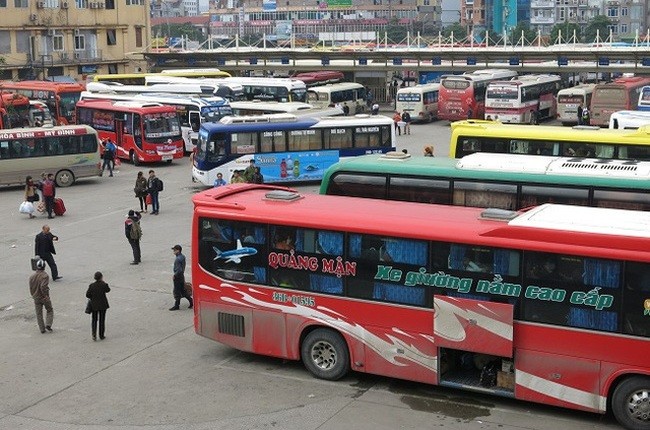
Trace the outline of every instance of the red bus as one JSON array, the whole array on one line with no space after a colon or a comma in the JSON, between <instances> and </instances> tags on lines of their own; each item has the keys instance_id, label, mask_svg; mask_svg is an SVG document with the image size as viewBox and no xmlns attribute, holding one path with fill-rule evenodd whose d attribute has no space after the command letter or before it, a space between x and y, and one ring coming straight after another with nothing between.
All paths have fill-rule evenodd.
<instances>
[{"instance_id":1,"label":"red bus","mask_svg":"<svg viewBox=\"0 0 650 430\"><path fill-rule=\"evenodd\" d=\"M9 81L2 81L0 84L0 90L8 90L19 93L27 97L31 100L37 100L45 103L54 117L58 125L64 125L75 124L75 104L79 101L81 93L84 89L83 85L76 83L55 82L43 81L21 81L17 82Z\"/></svg>"},{"instance_id":2,"label":"red bus","mask_svg":"<svg viewBox=\"0 0 650 430\"><path fill-rule=\"evenodd\" d=\"M315 72L305 72L296 74L292 76L293 79L297 79L303 81L307 87L311 87L315 86L328 84L341 82L344 78L344 73L337 71L317 71Z\"/></svg>"},{"instance_id":3,"label":"red bus","mask_svg":"<svg viewBox=\"0 0 650 430\"><path fill-rule=\"evenodd\" d=\"M650 251L650 213L613 209L546 204L525 212L423 204L348 197L302 194L287 188L248 184L236 184L204 191L193 197L192 263L195 332L200 335L244 351L301 361L314 376L334 381L350 370L476 391L602 414L610 405L616 418L628 429L650 429Z\"/></svg>"},{"instance_id":4,"label":"red bus","mask_svg":"<svg viewBox=\"0 0 650 430\"><path fill-rule=\"evenodd\" d=\"M128 101L94 100L82 100L77 103L77 116L79 124L86 124L96 129L102 141L109 138L117 145L117 157L130 160L135 166L145 162L171 161L184 157L184 146L179 119L176 107L159 103Z\"/></svg>"},{"instance_id":5,"label":"red bus","mask_svg":"<svg viewBox=\"0 0 650 430\"><path fill-rule=\"evenodd\" d=\"M29 99L21 94L8 92L0 92L0 129L19 128L27 125L31 126L34 124L29 124L30 109L31 109Z\"/></svg>"},{"instance_id":6,"label":"red bus","mask_svg":"<svg viewBox=\"0 0 650 430\"><path fill-rule=\"evenodd\" d=\"M594 89L590 107L590 125L604 127L608 127L611 114L617 111L624 110L636 110L639 97L642 87L646 85L650 85L650 78L637 76L623 77L608 83L597 84Z\"/></svg>"},{"instance_id":7,"label":"red bus","mask_svg":"<svg viewBox=\"0 0 650 430\"><path fill-rule=\"evenodd\" d=\"M439 93L438 118L452 121L468 119L472 118L477 119L484 119L485 97L487 85L491 82L497 80L506 80L517 76L516 72L505 69L485 69L471 72L467 72L461 75L442 75Z\"/></svg>"}]
</instances>

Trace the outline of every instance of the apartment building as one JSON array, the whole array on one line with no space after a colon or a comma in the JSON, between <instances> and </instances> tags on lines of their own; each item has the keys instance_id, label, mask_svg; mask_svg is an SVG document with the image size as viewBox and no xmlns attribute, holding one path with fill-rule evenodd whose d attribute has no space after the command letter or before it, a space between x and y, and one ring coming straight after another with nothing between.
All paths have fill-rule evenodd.
<instances>
[{"instance_id":1,"label":"apartment building","mask_svg":"<svg viewBox=\"0 0 650 430\"><path fill-rule=\"evenodd\" d=\"M150 30L149 6L145 0L0 0L0 79L52 78L58 76L68 76L80 80L83 75L98 73L120 73L133 72L145 68L146 64L137 54L147 48L150 42Z\"/></svg>"},{"instance_id":2,"label":"apartment building","mask_svg":"<svg viewBox=\"0 0 650 430\"><path fill-rule=\"evenodd\" d=\"M636 36L637 34L642 37L645 36L648 29L648 15L650 11L648 4L646 0L606 0L603 8L604 14L609 18L612 23L609 28L613 35L618 38L631 38Z\"/></svg>"}]
</instances>

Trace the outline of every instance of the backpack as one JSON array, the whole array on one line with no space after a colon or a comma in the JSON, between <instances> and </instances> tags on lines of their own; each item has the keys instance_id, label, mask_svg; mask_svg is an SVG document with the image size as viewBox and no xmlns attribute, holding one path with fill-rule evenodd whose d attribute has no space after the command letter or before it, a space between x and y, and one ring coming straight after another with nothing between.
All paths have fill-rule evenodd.
<instances>
[{"instance_id":1,"label":"backpack","mask_svg":"<svg viewBox=\"0 0 650 430\"><path fill-rule=\"evenodd\" d=\"M42 187L43 196L47 196L49 197L54 195L54 183L49 180L45 180L47 181L43 182Z\"/></svg>"},{"instance_id":2,"label":"backpack","mask_svg":"<svg viewBox=\"0 0 650 430\"><path fill-rule=\"evenodd\" d=\"M589 112L587 108L584 108L582 112L582 119L584 120L588 120L589 118Z\"/></svg>"},{"instance_id":3,"label":"backpack","mask_svg":"<svg viewBox=\"0 0 650 430\"><path fill-rule=\"evenodd\" d=\"M156 178L156 185L157 191L162 192L164 188L163 181L158 178Z\"/></svg>"},{"instance_id":4,"label":"backpack","mask_svg":"<svg viewBox=\"0 0 650 430\"><path fill-rule=\"evenodd\" d=\"M105 149L104 158L109 159L113 159L115 154L115 145L111 142L109 142L105 147Z\"/></svg>"},{"instance_id":5,"label":"backpack","mask_svg":"<svg viewBox=\"0 0 650 430\"><path fill-rule=\"evenodd\" d=\"M411 118L409 113L408 112L404 112L402 115L402 121L406 122L410 122Z\"/></svg>"},{"instance_id":6,"label":"backpack","mask_svg":"<svg viewBox=\"0 0 650 430\"><path fill-rule=\"evenodd\" d=\"M131 227L129 235L131 239L135 240L139 240L142 236L142 229L141 229L139 221L133 221Z\"/></svg>"}]
</instances>

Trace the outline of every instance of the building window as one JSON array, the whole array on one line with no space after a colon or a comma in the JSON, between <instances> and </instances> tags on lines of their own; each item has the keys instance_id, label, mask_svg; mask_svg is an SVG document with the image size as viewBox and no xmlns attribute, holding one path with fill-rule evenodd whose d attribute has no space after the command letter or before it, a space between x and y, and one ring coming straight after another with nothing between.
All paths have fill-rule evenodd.
<instances>
[{"instance_id":1,"label":"building window","mask_svg":"<svg viewBox=\"0 0 650 430\"><path fill-rule=\"evenodd\" d=\"M27 8L28 6L28 0L14 0L14 7L19 8ZM6 0L5 1L6 3Z\"/></svg>"},{"instance_id":2,"label":"building window","mask_svg":"<svg viewBox=\"0 0 650 430\"><path fill-rule=\"evenodd\" d=\"M0 0L0 8L6 8L7 6L7 0Z\"/></svg>"},{"instance_id":3,"label":"building window","mask_svg":"<svg viewBox=\"0 0 650 430\"><path fill-rule=\"evenodd\" d=\"M52 43L54 52L55 51L63 51L64 49L64 38L62 34L55 34L52 38Z\"/></svg>"},{"instance_id":4,"label":"building window","mask_svg":"<svg viewBox=\"0 0 650 430\"><path fill-rule=\"evenodd\" d=\"M628 33L628 25L626 24L621 24L621 33L624 34Z\"/></svg>"},{"instance_id":5,"label":"building window","mask_svg":"<svg viewBox=\"0 0 650 430\"><path fill-rule=\"evenodd\" d=\"M83 35L76 35L74 36L75 48L73 48L77 51L81 51L85 50L85 36Z\"/></svg>"},{"instance_id":6,"label":"building window","mask_svg":"<svg viewBox=\"0 0 650 430\"><path fill-rule=\"evenodd\" d=\"M624 7L622 8L621 9L621 16L628 16L628 8Z\"/></svg>"},{"instance_id":7,"label":"building window","mask_svg":"<svg viewBox=\"0 0 650 430\"><path fill-rule=\"evenodd\" d=\"M105 4L105 8L108 9L115 9L115 1L113 0L106 0Z\"/></svg>"},{"instance_id":8,"label":"building window","mask_svg":"<svg viewBox=\"0 0 650 430\"><path fill-rule=\"evenodd\" d=\"M16 53L29 53L31 31L16 31Z\"/></svg>"},{"instance_id":9,"label":"building window","mask_svg":"<svg viewBox=\"0 0 650 430\"><path fill-rule=\"evenodd\" d=\"M2 31L0 31L0 54L6 54L11 53L11 42L10 31L6 30Z\"/></svg>"},{"instance_id":10,"label":"building window","mask_svg":"<svg viewBox=\"0 0 650 430\"><path fill-rule=\"evenodd\" d=\"M607 9L607 17L618 17L618 8L614 7L612 7Z\"/></svg>"},{"instance_id":11,"label":"building window","mask_svg":"<svg viewBox=\"0 0 650 430\"><path fill-rule=\"evenodd\" d=\"M59 0L45 0L45 7L48 8L58 8L59 6Z\"/></svg>"},{"instance_id":12,"label":"building window","mask_svg":"<svg viewBox=\"0 0 650 430\"><path fill-rule=\"evenodd\" d=\"M117 74L118 72L118 65L116 64L108 64L108 73L111 74Z\"/></svg>"},{"instance_id":13,"label":"building window","mask_svg":"<svg viewBox=\"0 0 650 430\"><path fill-rule=\"evenodd\" d=\"M135 30L136 43L136 47L142 47L143 45L143 36L142 27L136 27Z\"/></svg>"},{"instance_id":14,"label":"building window","mask_svg":"<svg viewBox=\"0 0 650 430\"><path fill-rule=\"evenodd\" d=\"M80 9L85 9L89 8L89 0L76 0L75 3L76 3L76 7Z\"/></svg>"},{"instance_id":15,"label":"building window","mask_svg":"<svg viewBox=\"0 0 650 430\"><path fill-rule=\"evenodd\" d=\"M108 29L107 32L107 45L112 46L116 45L116 30L114 29Z\"/></svg>"}]
</instances>

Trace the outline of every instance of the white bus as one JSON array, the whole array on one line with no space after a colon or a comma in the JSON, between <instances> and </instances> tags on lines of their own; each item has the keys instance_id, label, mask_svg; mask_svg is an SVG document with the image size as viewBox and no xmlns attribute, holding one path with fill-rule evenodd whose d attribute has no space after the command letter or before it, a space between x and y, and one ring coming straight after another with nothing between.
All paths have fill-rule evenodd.
<instances>
[{"instance_id":1,"label":"white bus","mask_svg":"<svg viewBox=\"0 0 650 430\"><path fill-rule=\"evenodd\" d=\"M333 105L339 105L343 106L346 104L350 107L350 114L361 113L366 109L366 89L362 84L351 82L343 82L339 83L323 85L309 88L307 95L307 101L315 107L324 108Z\"/></svg>"},{"instance_id":2,"label":"white bus","mask_svg":"<svg viewBox=\"0 0 650 430\"><path fill-rule=\"evenodd\" d=\"M267 102L255 100L253 101L243 101L231 102L233 114L237 116L260 115L283 113L293 114L298 117L314 117L337 116L344 115L341 109L334 107L316 108L307 103L297 102L289 102L285 103L275 102Z\"/></svg>"},{"instance_id":3,"label":"white bus","mask_svg":"<svg viewBox=\"0 0 650 430\"><path fill-rule=\"evenodd\" d=\"M220 97L195 97L178 94L151 93L139 94L127 94L84 91L81 94L81 100L96 99L119 101L126 101L149 102L159 103L176 107L180 117L182 134L186 153L193 151L197 141L200 125L207 122L218 122L222 117L232 115L232 110L228 101Z\"/></svg>"},{"instance_id":4,"label":"white bus","mask_svg":"<svg viewBox=\"0 0 650 430\"><path fill-rule=\"evenodd\" d=\"M147 75L145 78L145 86L152 89L144 91L159 91L173 93L186 93L216 96L223 97L231 101L244 100L244 93L242 85L234 82L226 81L222 78L193 78L169 76L161 74L156 75Z\"/></svg>"},{"instance_id":5,"label":"white bus","mask_svg":"<svg viewBox=\"0 0 650 430\"><path fill-rule=\"evenodd\" d=\"M610 117L609 126L610 129L637 129L643 126L650 125L650 111L643 111L623 110L612 113Z\"/></svg>"},{"instance_id":6,"label":"white bus","mask_svg":"<svg viewBox=\"0 0 650 430\"><path fill-rule=\"evenodd\" d=\"M66 187L71 185L80 178L99 176L100 172L100 152L97 132L92 127L81 125L71 125L48 128L25 128L0 130L0 185L9 185L24 184L26 176L30 175L35 178L42 172L54 173L57 186Z\"/></svg>"},{"instance_id":7,"label":"white bus","mask_svg":"<svg viewBox=\"0 0 650 430\"><path fill-rule=\"evenodd\" d=\"M582 84L573 87L562 89L557 93L557 119L561 121L563 125L574 125L578 124L578 106L589 107L591 102L592 95L596 84Z\"/></svg>"},{"instance_id":8,"label":"white bus","mask_svg":"<svg viewBox=\"0 0 650 430\"><path fill-rule=\"evenodd\" d=\"M401 88L397 91L396 98L396 111L401 113L405 111L409 112L412 121L429 122L438 118L438 104L440 84L435 83L417 85L412 87Z\"/></svg>"},{"instance_id":9,"label":"white bus","mask_svg":"<svg viewBox=\"0 0 650 430\"><path fill-rule=\"evenodd\" d=\"M229 78L223 78L222 81L242 85L244 94L244 100L256 100L286 102L307 102L307 88L304 82L296 79L282 78L237 77L231 77Z\"/></svg>"},{"instance_id":10,"label":"white bus","mask_svg":"<svg viewBox=\"0 0 650 430\"><path fill-rule=\"evenodd\" d=\"M556 96L560 90L561 80L559 75L539 74L537 75L523 75L508 81L494 81L487 85L485 107L485 119L493 119L497 118L504 123L523 123L534 124L543 119L555 118L557 109Z\"/></svg>"}]
</instances>

